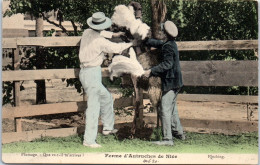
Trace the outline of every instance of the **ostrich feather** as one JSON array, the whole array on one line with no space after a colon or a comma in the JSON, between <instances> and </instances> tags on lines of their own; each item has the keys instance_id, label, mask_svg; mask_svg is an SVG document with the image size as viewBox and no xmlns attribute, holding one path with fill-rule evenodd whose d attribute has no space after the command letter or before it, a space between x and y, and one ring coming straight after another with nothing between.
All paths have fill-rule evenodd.
<instances>
[{"instance_id":1,"label":"ostrich feather","mask_svg":"<svg viewBox=\"0 0 260 165\"><path fill-rule=\"evenodd\" d=\"M140 19L136 19L134 14L134 10L132 6L126 7L128 6L123 5L119 5L115 7L114 12L111 18L112 22L116 25L120 27L124 27L128 30L130 30L130 31L133 36L136 35L140 36L143 40L146 37L150 29L150 28L147 24L143 23Z\"/></svg>"},{"instance_id":2,"label":"ostrich feather","mask_svg":"<svg viewBox=\"0 0 260 165\"><path fill-rule=\"evenodd\" d=\"M113 77L119 77L124 73L129 73L133 75L138 76L138 77L143 75L144 74L144 70L140 63L137 61L135 52L134 52L133 48L130 48L130 53L129 51L130 57L130 58L120 55L115 56L112 61L112 62L108 67L108 69L110 73L110 79L113 80Z\"/></svg>"}]
</instances>

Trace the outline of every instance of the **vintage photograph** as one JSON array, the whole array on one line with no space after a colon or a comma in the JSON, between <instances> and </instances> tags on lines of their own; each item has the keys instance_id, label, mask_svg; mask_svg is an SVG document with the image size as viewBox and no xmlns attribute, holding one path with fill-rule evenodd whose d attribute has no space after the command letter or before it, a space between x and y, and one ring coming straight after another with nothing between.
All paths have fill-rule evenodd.
<instances>
[{"instance_id":1,"label":"vintage photograph","mask_svg":"<svg viewBox=\"0 0 260 165\"><path fill-rule=\"evenodd\" d=\"M258 164L258 2L253 0L88 0L2 0L2 163L79 164Z\"/></svg>"}]
</instances>

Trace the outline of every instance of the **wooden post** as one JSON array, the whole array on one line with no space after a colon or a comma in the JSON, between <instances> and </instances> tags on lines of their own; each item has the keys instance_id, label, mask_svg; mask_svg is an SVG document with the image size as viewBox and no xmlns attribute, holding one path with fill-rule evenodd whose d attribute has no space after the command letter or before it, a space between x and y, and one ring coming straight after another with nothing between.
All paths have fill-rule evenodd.
<instances>
[{"instance_id":1,"label":"wooden post","mask_svg":"<svg viewBox=\"0 0 260 165\"><path fill-rule=\"evenodd\" d=\"M15 118L15 128L16 132L22 132L22 118Z\"/></svg>"},{"instance_id":2,"label":"wooden post","mask_svg":"<svg viewBox=\"0 0 260 165\"><path fill-rule=\"evenodd\" d=\"M13 84L13 93L14 105L16 106L20 106L20 81L14 81ZM19 49L17 46L17 48L13 50L13 64L14 70L19 70L20 68L20 62L19 53ZM15 124L16 132L22 132L22 125L21 118L15 118Z\"/></svg>"},{"instance_id":3,"label":"wooden post","mask_svg":"<svg viewBox=\"0 0 260 165\"><path fill-rule=\"evenodd\" d=\"M20 104L20 99L19 95L20 91L20 83L19 81L15 81L13 82L14 84L13 97L15 106L19 106ZM13 64L14 70L19 70L20 66L19 59L19 49L17 48L13 50Z\"/></svg>"},{"instance_id":4,"label":"wooden post","mask_svg":"<svg viewBox=\"0 0 260 165\"><path fill-rule=\"evenodd\" d=\"M36 104L46 104L46 87L45 80L35 80L36 84ZM43 52L43 48L41 47L36 47L36 69L44 69L45 67L45 60L44 56L45 56ZM44 28L43 21L43 17L41 16L37 18L36 19L36 37L43 37L43 26Z\"/></svg>"}]
</instances>

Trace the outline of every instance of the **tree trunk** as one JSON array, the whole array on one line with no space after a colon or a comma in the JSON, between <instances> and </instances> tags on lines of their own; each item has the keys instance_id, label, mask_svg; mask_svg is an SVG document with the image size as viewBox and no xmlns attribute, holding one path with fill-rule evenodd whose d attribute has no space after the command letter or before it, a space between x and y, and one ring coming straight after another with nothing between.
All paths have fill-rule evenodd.
<instances>
[{"instance_id":1,"label":"tree trunk","mask_svg":"<svg viewBox=\"0 0 260 165\"><path fill-rule=\"evenodd\" d=\"M45 104L46 102L46 91L45 80L35 80L36 86L36 104ZM44 58L43 49L39 47L37 47L36 50L36 58L37 56L36 63L36 69L44 69L45 67L44 61L45 62ZM37 18L36 19L36 37L43 37L43 18L41 17Z\"/></svg>"},{"instance_id":2,"label":"tree trunk","mask_svg":"<svg viewBox=\"0 0 260 165\"><path fill-rule=\"evenodd\" d=\"M162 39L164 38L163 34L161 30L161 22L162 24L165 20L166 15L167 11L167 8L165 3L164 0L151 0L152 16L152 37L156 39Z\"/></svg>"},{"instance_id":3,"label":"tree trunk","mask_svg":"<svg viewBox=\"0 0 260 165\"><path fill-rule=\"evenodd\" d=\"M167 8L165 3L164 0L151 0L152 16L152 36L153 38L162 40L166 37L161 30L161 22L162 24L165 20L166 15L167 11ZM156 107L154 108L157 114L157 129L159 128L160 122L160 114L158 110L158 107ZM159 91L161 90L157 88ZM156 89L155 87L154 89Z\"/></svg>"}]
</instances>

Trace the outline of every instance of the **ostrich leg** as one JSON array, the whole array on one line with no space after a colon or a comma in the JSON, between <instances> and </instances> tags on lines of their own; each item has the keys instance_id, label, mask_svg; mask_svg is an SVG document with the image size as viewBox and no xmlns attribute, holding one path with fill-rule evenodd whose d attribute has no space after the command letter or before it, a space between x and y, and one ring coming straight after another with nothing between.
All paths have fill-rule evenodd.
<instances>
[{"instance_id":1,"label":"ostrich leg","mask_svg":"<svg viewBox=\"0 0 260 165\"><path fill-rule=\"evenodd\" d=\"M139 78L139 83L142 82L141 86L148 91L148 95L154 109L154 112L157 113L157 129L159 126L159 119L160 113L159 109L161 97L161 79L158 77L151 77L147 80L143 79L140 80ZM148 51L144 53L143 53L137 57L138 60L145 70L149 69L153 66L154 66L158 64L160 60L160 56L157 55L160 53L159 50L151 50L153 51Z\"/></svg>"},{"instance_id":2,"label":"ostrich leg","mask_svg":"<svg viewBox=\"0 0 260 165\"><path fill-rule=\"evenodd\" d=\"M156 125L157 123L157 128L159 128L160 122L160 113L159 109L160 107L161 93L161 89L155 86L150 86L148 90L148 92L149 98L153 106L154 112L155 113L157 113L157 120ZM158 81L160 81L155 78L155 80L151 80L153 79L151 77L149 81Z\"/></svg>"},{"instance_id":3,"label":"ostrich leg","mask_svg":"<svg viewBox=\"0 0 260 165\"><path fill-rule=\"evenodd\" d=\"M131 134L134 135L136 131L136 129L142 128L144 124L143 117L143 89L142 89L138 87L137 86L137 77L133 76L131 76L132 81L134 86L135 92L135 98L134 102L135 106L135 113L133 122L131 130Z\"/></svg>"},{"instance_id":4,"label":"ostrich leg","mask_svg":"<svg viewBox=\"0 0 260 165\"><path fill-rule=\"evenodd\" d=\"M143 118L143 89L137 86L137 77L131 75L131 78L134 86L135 96L134 104L135 106L135 114L132 127L131 130L132 135L134 135L136 131L136 129L143 127L144 123ZM137 56L142 53L140 47L135 47L135 51L137 55Z\"/></svg>"}]
</instances>

